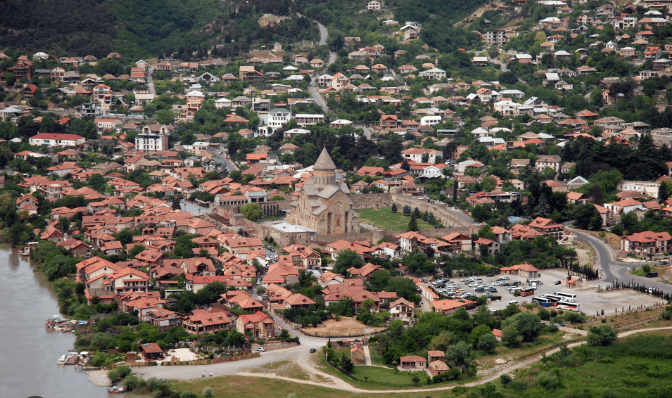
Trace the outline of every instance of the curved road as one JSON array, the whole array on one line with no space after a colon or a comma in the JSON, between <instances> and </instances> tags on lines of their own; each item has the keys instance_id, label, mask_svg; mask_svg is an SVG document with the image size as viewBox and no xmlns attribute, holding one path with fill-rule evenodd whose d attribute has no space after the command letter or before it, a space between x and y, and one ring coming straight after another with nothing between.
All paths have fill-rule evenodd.
<instances>
[{"instance_id":1,"label":"curved road","mask_svg":"<svg viewBox=\"0 0 672 398\"><path fill-rule=\"evenodd\" d=\"M358 393L369 393L374 394L424 392L449 390L458 386L456 385L426 389L382 390L368 390L357 388L338 378L314 368L310 361L309 346L302 345L298 347L271 352L263 353L261 357L234 362L209 365L161 367L147 367L135 368L134 372L146 379L153 377L160 378L183 380L198 379L204 374L213 373L213 376L223 376L232 375L278 379L296 383L315 385L328 388ZM333 384L328 384L277 376L273 374L255 373L245 372L244 369L283 360L293 359L297 364L309 373L319 375L332 381ZM465 387L474 387L498 379L500 375L510 373L515 370L532 364L560 350L562 348L555 348L529 359L515 364L479 380L461 385ZM672 329L672 327L660 327L635 330L619 333L619 338L643 332ZM567 345L573 347L587 343L583 341Z\"/></svg>"},{"instance_id":2,"label":"curved road","mask_svg":"<svg viewBox=\"0 0 672 398\"><path fill-rule=\"evenodd\" d=\"M594 236L587 234L568 228L571 231L578 237L592 246L598 257L597 262L603 271L603 281L610 283L617 281L629 282L634 281L651 288L655 288L664 292L672 294L672 286L653 279L632 275L627 272L633 268L639 268L646 264L651 265L659 265L659 262L628 263L622 262L616 260L617 256L614 250L609 244Z\"/></svg>"},{"instance_id":3,"label":"curved road","mask_svg":"<svg viewBox=\"0 0 672 398\"><path fill-rule=\"evenodd\" d=\"M326 114L329 110L329 109L324 98L317 89L315 77L314 76L308 86L308 90L311 94L315 101L317 105L321 107ZM328 32L325 26L318 22L314 21L318 26L320 32L320 36L319 45L325 45L328 37ZM332 64L336 61L336 54L330 51L328 61L325 68Z\"/></svg>"}]
</instances>

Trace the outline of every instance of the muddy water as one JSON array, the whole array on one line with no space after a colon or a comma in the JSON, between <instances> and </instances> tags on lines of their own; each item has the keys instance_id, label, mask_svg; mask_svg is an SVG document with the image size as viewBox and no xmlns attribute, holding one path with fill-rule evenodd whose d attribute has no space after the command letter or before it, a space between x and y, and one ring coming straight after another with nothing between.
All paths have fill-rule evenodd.
<instances>
[{"instance_id":1,"label":"muddy water","mask_svg":"<svg viewBox=\"0 0 672 398\"><path fill-rule=\"evenodd\" d=\"M92 398L114 396L108 394L106 388L96 386L87 380L85 372L75 370L74 366L57 366L56 361L74 347L75 335L46 330L43 325L47 319L59 313L57 300L44 276L33 271L31 263L6 247L0 247L0 336L0 398L25 398L34 396L47 398L72 397Z\"/></svg>"}]
</instances>

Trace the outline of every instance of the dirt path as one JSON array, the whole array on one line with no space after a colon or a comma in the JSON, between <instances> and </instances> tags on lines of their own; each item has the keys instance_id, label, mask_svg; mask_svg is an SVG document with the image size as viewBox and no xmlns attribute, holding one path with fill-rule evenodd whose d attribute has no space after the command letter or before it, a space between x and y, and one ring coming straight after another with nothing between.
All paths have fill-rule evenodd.
<instances>
[{"instance_id":1,"label":"dirt path","mask_svg":"<svg viewBox=\"0 0 672 398\"><path fill-rule=\"evenodd\" d=\"M400 394L407 393L437 391L449 390L458 386L450 386L426 389L383 390L367 390L358 388L351 385L337 377L326 373L314 368L310 360L299 360L298 364L307 371L318 374L332 381L333 385L300 380L268 374L240 372L235 375L278 379L298 383L308 384L342 390L357 393L383 394L384 393L398 393ZM510 373L515 370L532 364L541 360L543 356L548 356L559 351L562 348L556 348L536 356L524 361L517 363L512 366L474 382L463 384L464 387L472 387L484 384L498 379L501 375ZM649 331L664 330L672 329L672 327L661 327L635 330L619 333L618 337L626 337L635 334ZM567 345L568 349L585 344L587 342L583 341ZM583 335L585 331L570 329L569 331Z\"/></svg>"}]
</instances>

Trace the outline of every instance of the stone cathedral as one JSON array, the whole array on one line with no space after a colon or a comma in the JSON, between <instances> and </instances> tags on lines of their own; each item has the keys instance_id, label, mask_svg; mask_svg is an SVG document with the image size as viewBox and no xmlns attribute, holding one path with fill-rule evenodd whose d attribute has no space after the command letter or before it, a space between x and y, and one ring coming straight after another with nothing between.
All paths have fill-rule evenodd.
<instances>
[{"instance_id":1,"label":"stone cathedral","mask_svg":"<svg viewBox=\"0 0 672 398\"><path fill-rule=\"evenodd\" d=\"M290 204L291 208L290 213L287 217L287 223L296 224L315 230L320 235L351 233L359 233L359 215L353 209L353 204L349 196L349 190L345 182L336 183L336 167L325 147L315 164L313 177L302 187L299 198Z\"/></svg>"}]
</instances>

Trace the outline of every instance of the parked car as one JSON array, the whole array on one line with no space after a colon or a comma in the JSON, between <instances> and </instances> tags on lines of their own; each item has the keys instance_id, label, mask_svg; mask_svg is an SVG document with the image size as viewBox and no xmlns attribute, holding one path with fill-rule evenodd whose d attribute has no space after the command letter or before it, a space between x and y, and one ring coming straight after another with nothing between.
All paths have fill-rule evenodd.
<instances>
[{"instance_id":1,"label":"parked car","mask_svg":"<svg viewBox=\"0 0 672 398\"><path fill-rule=\"evenodd\" d=\"M520 303L516 300L513 299L508 302L509 305L512 304L518 305Z\"/></svg>"},{"instance_id":2,"label":"parked car","mask_svg":"<svg viewBox=\"0 0 672 398\"><path fill-rule=\"evenodd\" d=\"M490 277L494 277L494 274L488 274L485 276Z\"/></svg>"},{"instance_id":3,"label":"parked car","mask_svg":"<svg viewBox=\"0 0 672 398\"><path fill-rule=\"evenodd\" d=\"M658 273L656 272L651 272L645 275L647 276L645 277L649 278L658 277Z\"/></svg>"},{"instance_id":4,"label":"parked car","mask_svg":"<svg viewBox=\"0 0 672 398\"><path fill-rule=\"evenodd\" d=\"M265 348L261 347L258 347L256 350L256 352L265 352Z\"/></svg>"},{"instance_id":5,"label":"parked car","mask_svg":"<svg viewBox=\"0 0 672 398\"><path fill-rule=\"evenodd\" d=\"M311 348L310 351L310 353L315 353L316 351L316 349L315 348Z\"/></svg>"},{"instance_id":6,"label":"parked car","mask_svg":"<svg viewBox=\"0 0 672 398\"><path fill-rule=\"evenodd\" d=\"M562 282L559 280L554 283L556 285L560 285Z\"/></svg>"}]
</instances>

